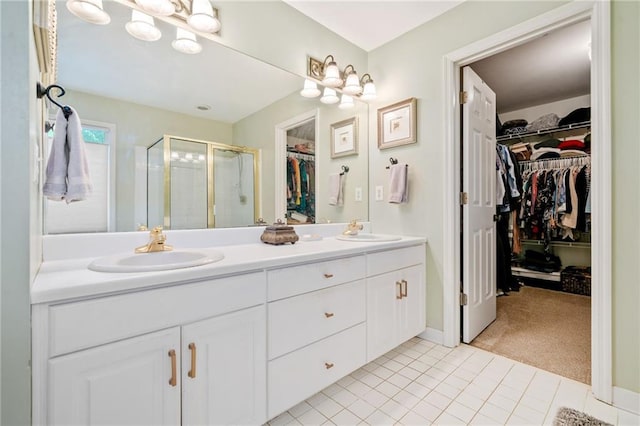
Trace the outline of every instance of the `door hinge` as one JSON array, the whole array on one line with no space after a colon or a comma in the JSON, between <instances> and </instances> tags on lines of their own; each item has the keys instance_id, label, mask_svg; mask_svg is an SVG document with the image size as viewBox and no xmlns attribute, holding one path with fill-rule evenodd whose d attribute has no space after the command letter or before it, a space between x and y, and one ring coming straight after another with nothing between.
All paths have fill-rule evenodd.
<instances>
[{"instance_id":1,"label":"door hinge","mask_svg":"<svg viewBox=\"0 0 640 426\"><path fill-rule=\"evenodd\" d=\"M465 205L468 204L468 193L466 192L461 192L460 195L460 203L461 205Z\"/></svg>"},{"instance_id":2,"label":"door hinge","mask_svg":"<svg viewBox=\"0 0 640 426\"><path fill-rule=\"evenodd\" d=\"M468 298L467 294L463 293L460 293L460 306L466 306L468 303Z\"/></svg>"},{"instance_id":3,"label":"door hinge","mask_svg":"<svg viewBox=\"0 0 640 426\"><path fill-rule=\"evenodd\" d=\"M468 101L468 92L466 91L461 91L459 95L459 100L460 104L466 104Z\"/></svg>"}]
</instances>

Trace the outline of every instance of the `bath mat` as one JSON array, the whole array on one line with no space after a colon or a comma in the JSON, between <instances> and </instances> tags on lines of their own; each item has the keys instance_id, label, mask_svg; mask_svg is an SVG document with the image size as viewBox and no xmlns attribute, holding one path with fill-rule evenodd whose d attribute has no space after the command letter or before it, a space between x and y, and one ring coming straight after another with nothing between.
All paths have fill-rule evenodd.
<instances>
[{"instance_id":1,"label":"bath mat","mask_svg":"<svg viewBox=\"0 0 640 426\"><path fill-rule=\"evenodd\" d=\"M603 421L579 411L569 408L563 407L558 410L553 423L554 426L614 426L609 423Z\"/></svg>"}]
</instances>

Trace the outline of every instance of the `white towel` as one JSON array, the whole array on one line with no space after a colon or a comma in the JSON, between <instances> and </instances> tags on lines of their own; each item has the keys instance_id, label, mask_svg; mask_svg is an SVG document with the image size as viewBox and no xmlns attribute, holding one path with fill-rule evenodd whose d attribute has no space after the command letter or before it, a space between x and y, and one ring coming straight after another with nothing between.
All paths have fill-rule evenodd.
<instances>
[{"instance_id":1,"label":"white towel","mask_svg":"<svg viewBox=\"0 0 640 426\"><path fill-rule=\"evenodd\" d=\"M329 189L328 187L329 195L329 204L336 206L343 206L343 176L339 173L329 174Z\"/></svg>"},{"instance_id":2,"label":"white towel","mask_svg":"<svg viewBox=\"0 0 640 426\"><path fill-rule=\"evenodd\" d=\"M404 203L408 202L408 189L407 168L407 164L395 164L390 166L389 196L389 203Z\"/></svg>"},{"instance_id":3,"label":"white towel","mask_svg":"<svg viewBox=\"0 0 640 426\"><path fill-rule=\"evenodd\" d=\"M45 183L43 189L43 194L52 200L64 200L68 203L86 199L92 190L80 119L76 111L71 107L72 114L66 119L61 109L57 112L54 138L47 165Z\"/></svg>"}]
</instances>

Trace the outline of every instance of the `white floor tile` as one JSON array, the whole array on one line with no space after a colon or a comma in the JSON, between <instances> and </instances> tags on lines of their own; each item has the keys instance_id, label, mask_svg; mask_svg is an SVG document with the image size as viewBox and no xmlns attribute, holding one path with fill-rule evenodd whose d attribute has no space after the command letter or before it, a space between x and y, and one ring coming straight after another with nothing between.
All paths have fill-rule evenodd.
<instances>
[{"instance_id":1,"label":"white floor tile","mask_svg":"<svg viewBox=\"0 0 640 426\"><path fill-rule=\"evenodd\" d=\"M442 381L450 374L435 367L433 367L428 370L424 373L438 380L438 381Z\"/></svg>"},{"instance_id":2,"label":"white floor tile","mask_svg":"<svg viewBox=\"0 0 640 426\"><path fill-rule=\"evenodd\" d=\"M494 392L489 398L487 402L488 402L509 412L512 412L518 404L518 401L507 398L500 394Z\"/></svg>"},{"instance_id":3,"label":"white floor tile","mask_svg":"<svg viewBox=\"0 0 640 426\"><path fill-rule=\"evenodd\" d=\"M323 423L328 420L320 412L313 408L312 408L301 416L297 420L304 425L319 425Z\"/></svg>"},{"instance_id":4,"label":"white floor tile","mask_svg":"<svg viewBox=\"0 0 640 426\"><path fill-rule=\"evenodd\" d=\"M444 383L450 385L460 390L464 389L471 382L469 381L458 377L452 374L445 378L443 382Z\"/></svg>"},{"instance_id":5,"label":"white floor tile","mask_svg":"<svg viewBox=\"0 0 640 426\"><path fill-rule=\"evenodd\" d=\"M403 351L403 353L404 355L414 359L416 359L422 355L424 354L413 349L407 349Z\"/></svg>"},{"instance_id":6,"label":"white floor tile","mask_svg":"<svg viewBox=\"0 0 640 426\"><path fill-rule=\"evenodd\" d=\"M387 380L392 374L393 376L394 372L382 366L377 367L372 373L381 378Z\"/></svg>"},{"instance_id":7,"label":"white floor tile","mask_svg":"<svg viewBox=\"0 0 640 426\"><path fill-rule=\"evenodd\" d=\"M348 407L352 404L359 398L349 391L345 389L342 390L342 391L332 396L332 399L344 407Z\"/></svg>"},{"instance_id":8,"label":"white floor tile","mask_svg":"<svg viewBox=\"0 0 640 426\"><path fill-rule=\"evenodd\" d=\"M355 395L359 397L362 397L372 389L372 388L363 383L358 381L355 381L348 386L345 388Z\"/></svg>"},{"instance_id":9,"label":"white floor tile","mask_svg":"<svg viewBox=\"0 0 640 426\"><path fill-rule=\"evenodd\" d=\"M330 397L334 395L344 389L343 387L339 385L334 383L334 384L322 390L323 391L321 392Z\"/></svg>"},{"instance_id":10,"label":"white floor tile","mask_svg":"<svg viewBox=\"0 0 640 426\"><path fill-rule=\"evenodd\" d=\"M404 390L410 393L420 399L424 398L431 390L431 388L427 387L416 381L415 381L406 386Z\"/></svg>"},{"instance_id":11,"label":"white floor tile","mask_svg":"<svg viewBox=\"0 0 640 426\"><path fill-rule=\"evenodd\" d=\"M315 407L328 399L328 397L324 394L321 392L319 392L306 400L313 407Z\"/></svg>"},{"instance_id":12,"label":"white floor tile","mask_svg":"<svg viewBox=\"0 0 640 426\"><path fill-rule=\"evenodd\" d=\"M395 395L392 399L396 401L409 409L413 408L421 399L405 390L401 390L398 394Z\"/></svg>"},{"instance_id":13,"label":"white floor tile","mask_svg":"<svg viewBox=\"0 0 640 426\"><path fill-rule=\"evenodd\" d=\"M618 421L617 426L636 426L640 425L640 416L623 410L618 410Z\"/></svg>"},{"instance_id":14,"label":"white floor tile","mask_svg":"<svg viewBox=\"0 0 640 426\"><path fill-rule=\"evenodd\" d=\"M390 359L381 365L388 369L394 372L396 372L400 370L405 367L404 365L392 359Z\"/></svg>"},{"instance_id":15,"label":"white floor tile","mask_svg":"<svg viewBox=\"0 0 640 426\"><path fill-rule=\"evenodd\" d=\"M377 386L384 381L383 380L383 379L372 373L366 375L359 379L360 381L373 388Z\"/></svg>"},{"instance_id":16,"label":"white floor tile","mask_svg":"<svg viewBox=\"0 0 640 426\"><path fill-rule=\"evenodd\" d=\"M617 423L618 410L612 406L597 400L590 393L586 399L584 410L584 412L603 421L616 425Z\"/></svg>"},{"instance_id":17,"label":"white floor tile","mask_svg":"<svg viewBox=\"0 0 640 426\"><path fill-rule=\"evenodd\" d=\"M456 370L458 366L448 362L445 360L440 360L434 367L445 372L449 374Z\"/></svg>"},{"instance_id":18,"label":"white floor tile","mask_svg":"<svg viewBox=\"0 0 640 426\"><path fill-rule=\"evenodd\" d=\"M494 390L493 394L499 395L507 399L512 400L516 402L519 401L524 393L524 389L515 389L502 383Z\"/></svg>"},{"instance_id":19,"label":"white floor tile","mask_svg":"<svg viewBox=\"0 0 640 426\"><path fill-rule=\"evenodd\" d=\"M288 426L298 426L303 424L299 421L300 420L295 419L294 419L285 425Z\"/></svg>"},{"instance_id":20,"label":"white floor tile","mask_svg":"<svg viewBox=\"0 0 640 426\"><path fill-rule=\"evenodd\" d=\"M337 425L343 426L347 426L356 425L362 421L360 418L348 410L345 409L338 413L338 414L331 418L331 421Z\"/></svg>"},{"instance_id":21,"label":"white floor tile","mask_svg":"<svg viewBox=\"0 0 640 426\"><path fill-rule=\"evenodd\" d=\"M445 412L461 420L466 423L469 423L474 416L476 412L473 410L463 405L458 402L454 401L446 408Z\"/></svg>"},{"instance_id":22,"label":"white floor tile","mask_svg":"<svg viewBox=\"0 0 640 426\"><path fill-rule=\"evenodd\" d=\"M428 420L432 422L436 420L444 410L433 405L428 402L423 400L418 403L412 410Z\"/></svg>"},{"instance_id":23,"label":"white floor tile","mask_svg":"<svg viewBox=\"0 0 640 426\"><path fill-rule=\"evenodd\" d=\"M294 416L293 416L288 412L284 412L267 423L271 426L283 426L294 420Z\"/></svg>"},{"instance_id":24,"label":"white floor tile","mask_svg":"<svg viewBox=\"0 0 640 426\"><path fill-rule=\"evenodd\" d=\"M356 381L354 378L349 375L348 375L339 380L338 381L337 383L343 387L345 387L345 388L351 384Z\"/></svg>"},{"instance_id":25,"label":"white floor tile","mask_svg":"<svg viewBox=\"0 0 640 426\"><path fill-rule=\"evenodd\" d=\"M485 401L475 396L470 393L464 391L456 397L455 401L477 412L481 408Z\"/></svg>"},{"instance_id":26,"label":"white floor tile","mask_svg":"<svg viewBox=\"0 0 640 426\"><path fill-rule=\"evenodd\" d=\"M405 388L408 384L412 382L412 380L400 374L394 374L387 379L388 382L393 384L401 389Z\"/></svg>"},{"instance_id":27,"label":"white floor tile","mask_svg":"<svg viewBox=\"0 0 640 426\"><path fill-rule=\"evenodd\" d=\"M455 377L461 378L463 380L470 382L477 376L477 372L475 372L468 370L461 366L454 370L451 375Z\"/></svg>"},{"instance_id":28,"label":"white floor tile","mask_svg":"<svg viewBox=\"0 0 640 426\"><path fill-rule=\"evenodd\" d=\"M444 382L441 382L434 390L442 394L451 399L454 399L460 394L461 390Z\"/></svg>"},{"instance_id":29,"label":"white floor tile","mask_svg":"<svg viewBox=\"0 0 640 426\"><path fill-rule=\"evenodd\" d=\"M442 426L451 425L465 425L466 423L460 419L445 412L434 421L438 425L444 425Z\"/></svg>"},{"instance_id":30,"label":"white floor tile","mask_svg":"<svg viewBox=\"0 0 640 426\"><path fill-rule=\"evenodd\" d=\"M420 361L429 366L433 366L439 362L439 359L432 356L428 353L425 353L416 360Z\"/></svg>"},{"instance_id":31,"label":"white floor tile","mask_svg":"<svg viewBox=\"0 0 640 426\"><path fill-rule=\"evenodd\" d=\"M452 399L436 391L431 391L423 400L443 410L451 403Z\"/></svg>"},{"instance_id":32,"label":"white floor tile","mask_svg":"<svg viewBox=\"0 0 640 426\"><path fill-rule=\"evenodd\" d=\"M403 417L409 410L408 408L397 402L393 400L389 400L379 409L391 417L396 421Z\"/></svg>"},{"instance_id":33,"label":"white floor tile","mask_svg":"<svg viewBox=\"0 0 640 426\"><path fill-rule=\"evenodd\" d=\"M389 400L390 398L386 396L377 390L373 389L362 397L365 401L374 406L378 407L382 406L385 402Z\"/></svg>"},{"instance_id":34,"label":"white floor tile","mask_svg":"<svg viewBox=\"0 0 640 426\"><path fill-rule=\"evenodd\" d=\"M465 388L465 391L483 400L487 400L492 393L493 393L494 389L485 386L481 383L472 382L470 385Z\"/></svg>"},{"instance_id":35,"label":"white floor tile","mask_svg":"<svg viewBox=\"0 0 640 426\"><path fill-rule=\"evenodd\" d=\"M410 367L405 367L398 371L398 374L400 374L406 377L411 380L415 380L422 373Z\"/></svg>"},{"instance_id":36,"label":"white floor tile","mask_svg":"<svg viewBox=\"0 0 640 426\"><path fill-rule=\"evenodd\" d=\"M492 419L499 424L504 424L510 416L511 412L490 403L485 403L479 411L479 414L483 414L482 415Z\"/></svg>"},{"instance_id":37,"label":"white floor tile","mask_svg":"<svg viewBox=\"0 0 640 426\"><path fill-rule=\"evenodd\" d=\"M505 424L505 425L512 426L534 426L538 424L538 423L531 422L530 420L524 419L520 417L514 415L509 418Z\"/></svg>"},{"instance_id":38,"label":"white floor tile","mask_svg":"<svg viewBox=\"0 0 640 426\"><path fill-rule=\"evenodd\" d=\"M431 424L427 419L412 411L410 411L397 423L407 426L423 426Z\"/></svg>"},{"instance_id":39,"label":"white floor tile","mask_svg":"<svg viewBox=\"0 0 640 426\"><path fill-rule=\"evenodd\" d=\"M409 364L408 366L420 372L425 372L431 368L433 366L430 364L428 364L418 359Z\"/></svg>"},{"instance_id":40,"label":"white floor tile","mask_svg":"<svg viewBox=\"0 0 640 426\"><path fill-rule=\"evenodd\" d=\"M349 406L348 410L350 411L363 420L370 416L377 408L363 400L360 399L355 402Z\"/></svg>"},{"instance_id":41,"label":"white floor tile","mask_svg":"<svg viewBox=\"0 0 640 426\"><path fill-rule=\"evenodd\" d=\"M521 403L514 408L513 415L526 420L534 424L542 424L546 416L546 411L544 412L538 411Z\"/></svg>"},{"instance_id":42,"label":"white floor tile","mask_svg":"<svg viewBox=\"0 0 640 426\"><path fill-rule=\"evenodd\" d=\"M314 407L317 410L323 415L329 419L341 411L344 407L339 404L331 399L327 399L327 400L318 405Z\"/></svg>"},{"instance_id":43,"label":"white floor tile","mask_svg":"<svg viewBox=\"0 0 640 426\"><path fill-rule=\"evenodd\" d=\"M406 366L407 365L412 362L414 361L414 359L410 357L403 354L398 354L392 359Z\"/></svg>"},{"instance_id":44,"label":"white floor tile","mask_svg":"<svg viewBox=\"0 0 640 426\"><path fill-rule=\"evenodd\" d=\"M494 426L496 425L496 421L492 419L481 414L477 414L472 420L469 424L473 426Z\"/></svg>"},{"instance_id":45,"label":"white floor tile","mask_svg":"<svg viewBox=\"0 0 640 426\"><path fill-rule=\"evenodd\" d=\"M375 410L365 421L372 426L385 425L393 425L396 421L385 413L379 410Z\"/></svg>"},{"instance_id":46,"label":"white floor tile","mask_svg":"<svg viewBox=\"0 0 640 426\"><path fill-rule=\"evenodd\" d=\"M299 417L307 411L311 409L312 408L310 404L309 404L305 401L304 401L299 404L295 406L288 410L289 413L294 417Z\"/></svg>"},{"instance_id":47,"label":"white floor tile","mask_svg":"<svg viewBox=\"0 0 640 426\"><path fill-rule=\"evenodd\" d=\"M376 391L377 390L389 398L391 398L397 394L401 389L398 387L387 381L385 381L376 387Z\"/></svg>"}]
</instances>

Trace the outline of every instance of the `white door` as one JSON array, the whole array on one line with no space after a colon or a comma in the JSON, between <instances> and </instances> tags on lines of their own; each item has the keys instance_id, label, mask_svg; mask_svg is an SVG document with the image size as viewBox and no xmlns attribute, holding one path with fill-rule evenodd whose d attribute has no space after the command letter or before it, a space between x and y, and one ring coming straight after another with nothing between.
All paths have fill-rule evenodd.
<instances>
[{"instance_id":1,"label":"white door","mask_svg":"<svg viewBox=\"0 0 640 426\"><path fill-rule=\"evenodd\" d=\"M183 362L182 367L183 401L182 425L200 425L263 424L266 419L266 327L264 320L266 314L264 305L202 321L183 327L182 340Z\"/></svg>"},{"instance_id":2,"label":"white door","mask_svg":"<svg viewBox=\"0 0 640 426\"><path fill-rule=\"evenodd\" d=\"M462 138L463 164L462 191L467 193L467 201L462 208L463 231L462 246L463 263L462 278L463 291L467 296L467 304L463 306L463 342L469 343L496 318L496 229L493 217L496 212L496 156L495 119L496 115L495 94L470 67L463 67L463 89L467 94L467 102L462 105L463 129Z\"/></svg>"},{"instance_id":3,"label":"white door","mask_svg":"<svg viewBox=\"0 0 640 426\"><path fill-rule=\"evenodd\" d=\"M180 384L179 379L180 357L180 328L172 328L164 331L145 335L55 358L49 361L48 408L48 425L155 425L175 425L180 423Z\"/></svg>"}]
</instances>

